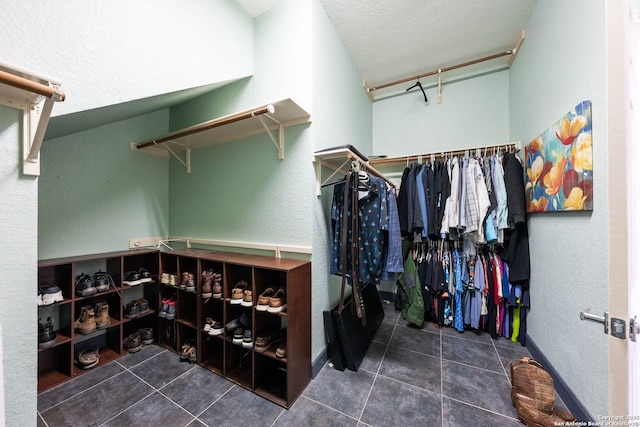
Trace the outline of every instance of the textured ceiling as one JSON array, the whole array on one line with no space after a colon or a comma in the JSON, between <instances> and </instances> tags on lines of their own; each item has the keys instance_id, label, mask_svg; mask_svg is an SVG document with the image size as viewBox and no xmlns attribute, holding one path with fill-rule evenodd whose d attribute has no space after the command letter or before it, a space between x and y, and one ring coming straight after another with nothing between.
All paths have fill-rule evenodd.
<instances>
[{"instance_id":1,"label":"textured ceiling","mask_svg":"<svg viewBox=\"0 0 640 427\"><path fill-rule=\"evenodd\" d=\"M512 49L515 45L537 0L349 0L319 0L335 27L339 36L350 54L362 78L370 87L432 71ZM508 66L509 56L500 60L496 60L443 75L443 80L457 75L480 72ZM236 0L254 17L266 11L282 0Z\"/></svg>"}]
</instances>

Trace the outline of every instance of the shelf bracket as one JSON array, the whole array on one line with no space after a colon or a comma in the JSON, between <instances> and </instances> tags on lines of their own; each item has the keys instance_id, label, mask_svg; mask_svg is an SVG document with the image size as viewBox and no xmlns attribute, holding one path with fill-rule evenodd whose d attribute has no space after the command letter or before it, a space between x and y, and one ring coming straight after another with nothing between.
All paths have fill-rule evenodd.
<instances>
[{"instance_id":1,"label":"shelf bracket","mask_svg":"<svg viewBox=\"0 0 640 427\"><path fill-rule=\"evenodd\" d=\"M278 125L278 139L275 138L269 127L263 118L263 115L255 116L259 119L268 135L275 146L278 152L278 159L283 160L284 158L284 128L281 123L272 117L268 114L263 114Z\"/></svg>"},{"instance_id":2,"label":"shelf bracket","mask_svg":"<svg viewBox=\"0 0 640 427\"><path fill-rule=\"evenodd\" d=\"M23 128L23 174L31 176L40 176L40 168L39 155L45 132L47 128L55 100L51 98L43 98L40 102L34 105L29 109L24 111Z\"/></svg>"},{"instance_id":3,"label":"shelf bracket","mask_svg":"<svg viewBox=\"0 0 640 427\"><path fill-rule=\"evenodd\" d=\"M165 145L166 150L178 160L186 169L186 173L191 174L191 148L177 143L173 141L166 141L168 142L185 147L185 161L178 155L167 145Z\"/></svg>"},{"instance_id":4,"label":"shelf bracket","mask_svg":"<svg viewBox=\"0 0 640 427\"><path fill-rule=\"evenodd\" d=\"M29 176L40 176L39 154L52 111L54 102L61 102L65 100L65 94L59 90L60 83L52 79L15 66L11 64L0 62L0 104L23 110L22 173Z\"/></svg>"}]
</instances>

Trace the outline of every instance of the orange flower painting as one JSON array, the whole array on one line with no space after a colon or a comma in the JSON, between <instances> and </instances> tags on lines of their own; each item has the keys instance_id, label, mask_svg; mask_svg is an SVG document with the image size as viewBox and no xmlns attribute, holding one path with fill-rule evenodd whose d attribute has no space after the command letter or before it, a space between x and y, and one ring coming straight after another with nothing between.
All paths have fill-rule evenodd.
<instances>
[{"instance_id":1,"label":"orange flower painting","mask_svg":"<svg viewBox=\"0 0 640 427\"><path fill-rule=\"evenodd\" d=\"M538 136L525 147L525 187L528 212L593 210L593 164L591 120L591 102L587 100L582 102L551 127Z\"/></svg>"}]
</instances>

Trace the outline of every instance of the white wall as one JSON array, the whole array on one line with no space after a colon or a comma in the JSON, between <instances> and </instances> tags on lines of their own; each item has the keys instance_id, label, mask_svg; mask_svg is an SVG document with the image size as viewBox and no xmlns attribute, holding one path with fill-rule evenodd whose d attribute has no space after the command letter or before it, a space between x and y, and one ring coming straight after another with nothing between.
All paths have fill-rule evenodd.
<instances>
[{"instance_id":1,"label":"white wall","mask_svg":"<svg viewBox=\"0 0 640 427\"><path fill-rule=\"evenodd\" d=\"M532 267L531 280L531 309L528 319L528 334L576 394L582 403L593 415L608 414L608 343L602 325L580 321L579 312L590 308L591 312L601 315L608 307L608 189L607 92L605 2L539 0L527 24L525 41L511 70L510 100L511 122L511 137L527 143L553 124L582 100L592 100L593 135L594 207L592 212L537 214L530 216L529 225Z\"/></svg>"},{"instance_id":2,"label":"white wall","mask_svg":"<svg viewBox=\"0 0 640 427\"><path fill-rule=\"evenodd\" d=\"M0 288L2 295L0 302L0 321L3 333L2 342L6 420L8 426L35 425L36 417L37 327L37 319L35 299L37 288L37 235L38 183L36 178L21 176L22 111L0 106L0 220L2 245L0 245Z\"/></svg>"},{"instance_id":3,"label":"white wall","mask_svg":"<svg viewBox=\"0 0 640 427\"><path fill-rule=\"evenodd\" d=\"M165 0L126 1L68 0L51 3L38 0L3 0L0 12L0 59L28 69L32 69L60 80L67 95L67 100L54 108L53 116L77 112L173 92L250 75L253 67L252 20L234 0L191 0L184 2Z\"/></svg>"}]
</instances>

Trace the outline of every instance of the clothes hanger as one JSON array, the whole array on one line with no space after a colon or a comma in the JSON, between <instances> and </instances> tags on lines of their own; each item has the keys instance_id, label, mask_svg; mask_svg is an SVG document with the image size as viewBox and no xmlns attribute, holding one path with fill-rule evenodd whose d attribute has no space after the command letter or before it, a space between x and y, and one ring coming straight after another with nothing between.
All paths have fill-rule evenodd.
<instances>
[{"instance_id":1,"label":"clothes hanger","mask_svg":"<svg viewBox=\"0 0 640 427\"><path fill-rule=\"evenodd\" d=\"M412 89L416 87L419 87L424 97L425 103L428 103L428 100L426 94L420 81L418 80L414 85L408 88L407 88L405 92L407 92Z\"/></svg>"}]
</instances>

